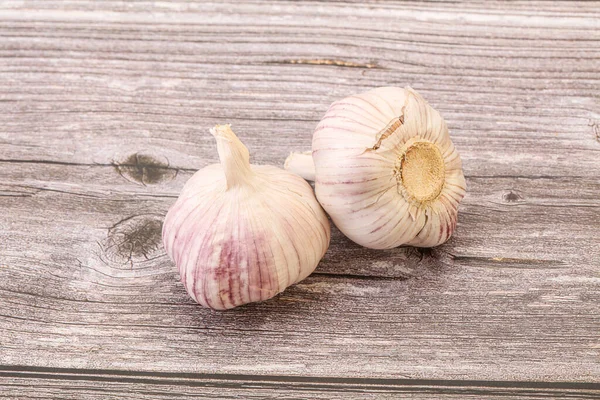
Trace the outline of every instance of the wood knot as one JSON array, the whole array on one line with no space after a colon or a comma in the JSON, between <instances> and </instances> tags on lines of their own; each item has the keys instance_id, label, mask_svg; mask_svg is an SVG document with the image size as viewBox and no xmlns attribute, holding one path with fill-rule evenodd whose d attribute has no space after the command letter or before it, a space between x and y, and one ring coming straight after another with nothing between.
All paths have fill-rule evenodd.
<instances>
[{"instance_id":1,"label":"wood knot","mask_svg":"<svg viewBox=\"0 0 600 400\"><path fill-rule=\"evenodd\" d=\"M162 237L162 218L154 215L140 215L126 218L120 221L108 229L107 236L101 245L103 252L104 258L113 263L121 265L127 265L130 269L137 263L149 260L156 258L162 254L160 250Z\"/></svg>"},{"instance_id":2,"label":"wood knot","mask_svg":"<svg viewBox=\"0 0 600 400\"><path fill-rule=\"evenodd\" d=\"M515 190L509 190L502 195L504 202L509 203L514 203L519 202L524 199L523 198L522 194Z\"/></svg>"},{"instance_id":3,"label":"wood knot","mask_svg":"<svg viewBox=\"0 0 600 400\"><path fill-rule=\"evenodd\" d=\"M177 176L177 169L170 167L168 161L165 157L139 153L130 154L124 161L114 163L116 170L122 177L131 182L146 186L172 180Z\"/></svg>"}]
</instances>

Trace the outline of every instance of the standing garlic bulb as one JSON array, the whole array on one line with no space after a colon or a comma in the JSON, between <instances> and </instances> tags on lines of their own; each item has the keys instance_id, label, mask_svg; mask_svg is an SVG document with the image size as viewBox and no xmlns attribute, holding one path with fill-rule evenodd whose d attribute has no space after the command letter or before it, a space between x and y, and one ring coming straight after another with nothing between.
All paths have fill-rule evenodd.
<instances>
[{"instance_id":1,"label":"standing garlic bulb","mask_svg":"<svg viewBox=\"0 0 600 400\"><path fill-rule=\"evenodd\" d=\"M311 187L301 177L273 166L250 165L248 149L241 143L227 124L210 129L216 139L220 163L208 166L195 173L185 185L178 199L166 216L163 227L163 242L167 253L178 267L182 281L191 297L203 306L215 309L227 309L247 303L269 299L289 286L302 280L312 273L328 248L330 237L330 227L326 215L315 198Z\"/></svg>"},{"instance_id":2,"label":"standing garlic bulb","mask_svg":"<svg viewBox=\"0 0 600 400\"><path fill-rule=\"evenodd\" d=\"M307 179L315 178L316 197L340 230L353 241L366 247L377 249L386 249L405 244L421 247L430 247L438 245L448 240L456 227L458 206L464 196L466 186L460 157L450 139L445 121L420 95L410 88L382 87L333 103L315 130L312 142L312 163L307 153L292 153L286 162L286 169L298 173Z\"/></svg>"}]
</instances>

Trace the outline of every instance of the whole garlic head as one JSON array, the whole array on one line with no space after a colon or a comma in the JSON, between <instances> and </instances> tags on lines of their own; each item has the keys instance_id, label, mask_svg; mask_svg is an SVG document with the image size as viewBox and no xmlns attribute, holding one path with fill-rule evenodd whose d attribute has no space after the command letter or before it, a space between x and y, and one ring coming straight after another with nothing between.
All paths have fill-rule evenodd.
<instances>
[{"instance_id":1,"label":"whole garlic head","mask_svg":"<svg viewBox=\"0 0 600 400\"><path fill-rule=\"evenodd\" d=\"M314 176L317 198L340 230L353 241L366 247L377 249L386 249L405 244L421 247L432 247L447 241L456 227L458 206L465 194L466 186L460 157L450 139L445 121L420 95L410 88L383 87L343 99L332 104L314 132L312 143L313 171L308 166L307 156L300 153L293 153L286 161L286 168L309 179Z\"/></svg>"},{"instance_id":2,"label":"whole garlic head","mask_svg":"<svg viewBox=\"0 0 600 400\"><path fill-rule=\"evenodd\" d=\"M330 237L330 227L327 217L317 201L309 184L299 176L273 166L249 164L249 151L239 140L227 124L210 129L216 139L220 163L208 166L195 173L185 185L178 199L166 216L163 227L163 242L167 253L178 267L182 281L191 297L203 306L215 309L227 309L247 303L269 299L289 286L302 280L312 273L328 248Z\"/></svg>"}]
</instances>

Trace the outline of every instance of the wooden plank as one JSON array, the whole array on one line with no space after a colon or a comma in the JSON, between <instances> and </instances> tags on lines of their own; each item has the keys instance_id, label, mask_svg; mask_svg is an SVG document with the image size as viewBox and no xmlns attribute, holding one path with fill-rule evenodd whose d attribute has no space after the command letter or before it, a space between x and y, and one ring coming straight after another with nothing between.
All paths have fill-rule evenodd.
<instances>
[{"instance_id":1,"label":"wooden plank","mask_svg":"<svg viewBox=\"0 0 600 400\"><path fill-rule=\"evenodd\" d=\"M492 399L505 398L532 399L562 398L567 399L595 399L600 392L598 385L566 382L545 383L458 381L361 379L357 380L305 377L296 378L284 376L260 377L262 376L176 374L124 373L120 371L94 370L55 370L41 368L26 370L17 368L0 370L0 376L6 379L0 397L27 399L59 397L65 399L165 399L174 397L267 399L283 398L288 399L395 399L400 397L416 399Z\"/></svg>"},{"instance_id":2,"label":"wooden plank","mask_svg":"<svg viewBox=\"0 0 600 400\"><path fill-rule=\"evenodd\" d=\"M593 398L595 387L568 386L568 382L600 383L600 98L599 94L600 3L588 2L437 3L271 2L95 2L69 1L1 2L0 7L0 268L0 396L103 398L187 396L246 396L249 385L255 398L347 398L351 396L435 398L556 397ZM314 275L272 300L221 314L199 308L188 298L160 244L160 224L165 213L192 172L217 160L214 142L206 130L215 123L232 122L257 163L282 164L289 151L309 147L311 132L330 102L352 93L382 85L411 85L444 114L463 160L468 186L456 235L446 244L430 251L404 248L375 252L352 244L334 228L331 247ZM384 383L352 384L352 379L392 379ZM110 381L98 379L107 370L115 372ZM264 383L284 375L286 384ZM225 374L216 382L205 374ZM197 374L188 379L167 374ZM131 372L141 381L126 381Z\"/></svg>"},{"instance_id":3,"label":"wooden plank","mask_svg":"<svg viewBox=\"0 0 600 400\"><path fill-rule=\"evenodd\" d=\"M42 365L79 368L95 367L158 371L251 373L361 377L432 377L450 379L520 380L525 369L530 380L596 380L600 372L597 354L599 320L596 315L599 300L597 270L599 231L594 229L599 215L596 180L498 178L470 179L470 188L457 234L448 244L431 251L400 249L380 252L363 249L342 238L337 229L328 254L315 275L269 302L244 307L226 314L200 309L186 295L160 245L160 220L176 194L170 193L187 179L185 170L170 181L144 187L124 178L114 166L71 166L31 163L8 163L18 167L7 169L1 205L7 211L1 286L4 324L2 362L11 365ZM559 243L551 239L563 230L570 234ZM114 246L123 237L119 233L128 233L133 240ZM37 177L29 182L22 174ZM134 232L146 232L143 240Z\"/></svg>"}]
</instances>

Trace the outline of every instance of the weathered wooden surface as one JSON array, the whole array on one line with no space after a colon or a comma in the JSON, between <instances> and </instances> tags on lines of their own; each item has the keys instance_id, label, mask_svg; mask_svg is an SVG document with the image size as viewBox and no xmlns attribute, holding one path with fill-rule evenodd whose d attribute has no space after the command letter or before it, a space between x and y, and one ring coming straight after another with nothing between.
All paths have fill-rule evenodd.
<instances>
[{"instance_id":1,"label":"weathered wooden surface","mask_svg":"<svg viewBox=\"0 0 600 400\"><path fill-rule=\"evenodd\" d=\"M177 397L189 397L206 399L223 398L262 399L267 398L302 399L346 399L354 397L365 399L394 399L406 397L418 399L496 399L500 398L539 399L555 398L568 399L598 399L598 393L593 383L497 382L442 380L332 378L322 379L311 377L226 375L130 372L105 370L59 369L38 368L25 370L18 368L3 368L4 387L0 396L26 398L37 396L41 398L96 399L161 399Z\"/></svg>"},{"instance_id":2,"label":"weathered wooden surface","mask_svg":"<svg viewBox=\"0 0 600 400\"><path fill-rule=\"evenodd\" d=\"M158 398L194 396L234 398L398 398L494 398L502 396L592 398L600 393L600 2L431 3L379 2L175 2L1 1L0 12L0 396L11 398ZM256 163L282 164L290 150L308 148L311 132L330 102L349 94L382 85L411 85L444 115L463 159L468 188L456 234L448 243L434 250L398 249L375 252L355 246L334 230L331 248L314 275L270 301L220 313L199 308L188 298L160 244L161 219L192 172L218 159L208 128L217 123L232 122Z\"/></svg>"}]
</instances>

